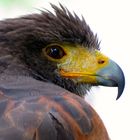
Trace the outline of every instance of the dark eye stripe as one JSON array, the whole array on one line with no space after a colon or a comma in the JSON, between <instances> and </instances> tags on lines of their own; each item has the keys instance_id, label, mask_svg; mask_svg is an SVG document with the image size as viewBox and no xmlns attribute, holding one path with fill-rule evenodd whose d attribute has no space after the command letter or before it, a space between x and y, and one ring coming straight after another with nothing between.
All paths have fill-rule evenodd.
<instances>
[{"instance_id":1,"label":"dark eye stripe","mask_svg":"<svg viewBox=\"0 0 140 140\"><path fill-rule=\"evenodd\" d=\"M58 45L54 45L47 47L45 51L46 51L46 53L48 56L53 58L54 59L61 59L65 54L64 50Z\"/></svg>"}]
</instances>

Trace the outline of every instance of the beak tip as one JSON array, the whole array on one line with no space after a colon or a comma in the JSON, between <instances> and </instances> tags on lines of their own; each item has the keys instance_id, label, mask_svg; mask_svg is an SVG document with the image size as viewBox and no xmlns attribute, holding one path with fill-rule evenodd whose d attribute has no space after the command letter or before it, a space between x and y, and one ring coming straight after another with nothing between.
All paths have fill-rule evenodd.
<instances>
[{"instance_id":1,"label":"beak tip","mask_svg":"<svg viewBox=\"0 0 140 140\"><path fill-rule=\"evenodd\" d=\"M116 100L118 100L121 96L124 90L125 84L125 78L123 73L122 71L122 75L121 78L122 76L121 82L118 86L118 94Z\"/></svg>"},{"instance_id":2,"label":"beak tip","mask_svg":"<svg viewBox=\"0 0 140 140\"><path fill-rule=\"evenodd\" d=\"M122 93L120 94L118 94L116 100L117 100L121 97Z\"/></svg>"},{"instance_id":3,"label":"beak tip","mask_svg":"<svg viewBox=\"0 0 140 140\"><path fill-rule=\"evenodd\" d=\"M118 100L121 96L123 92L124 88L124 87L120 90L118 86L118 94L116 100Z\"/></svg>"},{"instance_id":4,"label":"beak tip","mask_svg":"<svg viewBox=\"0 0 140 140\"><path fill-rule=\"evenodd\" d=\"M116 100L118 100L120 97L121 96L117 96Z\"/></svg>"}]
</instances>

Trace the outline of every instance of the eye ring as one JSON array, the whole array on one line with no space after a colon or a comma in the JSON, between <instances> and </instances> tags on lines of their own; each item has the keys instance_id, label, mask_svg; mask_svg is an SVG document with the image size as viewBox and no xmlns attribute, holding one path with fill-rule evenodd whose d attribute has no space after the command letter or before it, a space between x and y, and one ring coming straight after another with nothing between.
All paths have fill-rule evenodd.
<instances>
[{"instance_id":1,"label":"eye ring","mask_svg":"<svg viewBox=\"0 0 140 140\"><path fill-rule=\"evenodd\" d=\"M52 45L47 46L44 51L46 53L44 54L54 59L59 59L64 58L62 57L66 55L66 54L64 50L60 45L56 44L52 44Z\"/></svg>"}]
</instances>

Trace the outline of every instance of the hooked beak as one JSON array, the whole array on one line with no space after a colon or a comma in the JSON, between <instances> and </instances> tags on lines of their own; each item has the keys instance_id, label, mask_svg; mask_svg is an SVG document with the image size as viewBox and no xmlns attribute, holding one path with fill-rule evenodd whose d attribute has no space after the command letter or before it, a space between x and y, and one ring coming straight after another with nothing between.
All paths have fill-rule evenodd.
<instances>
[{"instance_id":1,"label":"hooked beak","mask_svg":"<svg viewBox=\"0 0 140 140\"><path fill-rule=\"evenodd\" d=\"M119 99L119 98L122 94L124 89L125 83L125 78L122 70L114 61L110 60L109 61L109 62L107 66L97 71L96 75L97 74L96 80L97 78L97 84L105 86L116 87L118 87L118 94L116 100Z\"/></svg>"},{"instance_id":2,"label":"hooked beak","mask_svg":"<svg viewBox=\"0 0 140 140\"><path fill-rule=\"evenodd\" d=\"M77 83L89 83L92 85L100 85L114 87L118 87L118 94L116 99L119 99L123 92L125 84L125 78L122 70L119 66L118 64L117 64L106 56L101 53L98 51L94 51L94 53L87 51L86 49L82 50L79 48L78 53L77 55L72 55L71 57L69 56L71 59L66 59L64 63L61 65L60 70L59 72L61 76L72 80ZM79 52L83 52L81 53L79 53Z\"/></svg>"}]
</instances>

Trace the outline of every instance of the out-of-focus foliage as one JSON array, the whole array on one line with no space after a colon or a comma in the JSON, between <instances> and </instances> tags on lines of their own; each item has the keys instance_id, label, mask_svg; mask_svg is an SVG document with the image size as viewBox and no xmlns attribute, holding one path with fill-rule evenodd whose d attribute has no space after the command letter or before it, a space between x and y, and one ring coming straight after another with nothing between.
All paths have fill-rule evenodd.
<instances>
[{"instance_id":1,"label":"out-of-focus foliage","mask_svg":"<svg viewBox=\"0 0 140 140\"><path fill-rule=\"evenodd\" d=\"M28 14L33 12L31 11L35 11L36 8L39 7L40 7L40 5L38 6L39 1L41 4L42 2L43 1L48 2L48 0L0 0L0 20L8 18L10 18L19 17L17 16Z\"/></svg>"},{"instance_id":2,"label":"out-of-focus foliage","mask_svg":"<svg viewBox=\"0 0 140 140\"><path fill-rule=\"evenodd\" d=\"M24 7L28 7L32 5L36 0L0 0L0 7L2 7L9 8L15 6Z\"/></svg>"}]
</instances>

